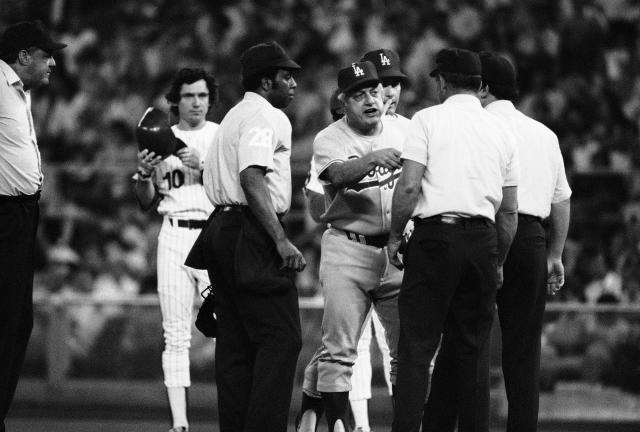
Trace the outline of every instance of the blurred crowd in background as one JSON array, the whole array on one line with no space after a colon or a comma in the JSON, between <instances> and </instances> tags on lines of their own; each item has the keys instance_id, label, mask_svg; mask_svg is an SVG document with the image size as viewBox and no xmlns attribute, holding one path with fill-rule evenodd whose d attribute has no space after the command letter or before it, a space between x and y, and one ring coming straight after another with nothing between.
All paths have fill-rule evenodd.
<instances>
[{"instance_id":1,"label":"blurred crowd in background","mask_svg":"<svg viewBox=\"0 0 640 432\"><path fill-rule=\"evenodd\" d=\"M367 50L384 47L397 50L412 84L403 90L399 112L409 117L417 110L437 103L434 83L428 76L436 52L445 46L496 51L509 55L519 70L520 96L516 106L557 132L572 188L572 224L565 252L566 286L555 301L640 305L640 31L640 2L636 0L441 0L419 2L408 0L267 0L263 1L145 0L2 0L0 28L18 20L40 18L69 46L61 52L50 87L34 91L33 109L46 176L40 234L39 263L35 286L37 297L85 295L100 299L134 297L155 292L155 242L161 220L154 212L142 213L136 204L130 184L136 161L135 126L148 105L169 111L163 96L175 72L181 67L201 66L213 73L219 84L219 100L208 117L217 123L241 97L239 54L251 44L276 39L304 69L297 76L297 97L287 112L293 125L294 204L287 221L310 264L298 279L301 295L316 296L320 228L307 217L301 189L307 173L313 136L329 122L328 99L336 84L336 70L358 59ZM638 327L619 315L599 323L569 313L548 324L544 338L547 359L593 352L599 365L611 362L619 341L640 340ZM606 372L596 371L599 380Z\"/></svg>"}]
</instances>

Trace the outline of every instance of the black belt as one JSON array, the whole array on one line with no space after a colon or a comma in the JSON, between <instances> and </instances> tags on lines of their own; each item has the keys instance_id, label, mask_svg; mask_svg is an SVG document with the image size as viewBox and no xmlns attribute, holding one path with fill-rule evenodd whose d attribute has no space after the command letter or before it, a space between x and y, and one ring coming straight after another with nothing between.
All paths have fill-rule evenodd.
<instances>
[{"instance_id":1,"label":"black belt","mask_svg":"<svg viewBox=\"0 0 640 432\"><path fill-rule=\"evenodd\" d=\"M543 219L541 217L520 213L518 213L518 219L521 220L529 222L533 222L542 223Z\"/></svg>"},{"instance_id":2,"label":"black belt","mask_svg":"<svg viewBox=\"0 0 640 432\"><path fill-rule=\"evenodd\" d=\"M213 214L216 215L221 213L225 213L229 212L232 213L242 213L249 210L249 206L240 204L235 204L231 205L216 205ZM276 213L278 220L281 221L285 215L285 213Z\"/></svg>"},{"instance_id":3,"label":"black belt","mask_svg":"<svg viewBox=\"0 0 640 432\"><path fill-rule=\"evenodd\" d=\"M240 213L244 211L249 206L237 204L235 205L216 205L214 210L213 213L216 214L223 212L236 212Z\"/></svg>"},{"instance_id":4,"label":"black belt","mask_svg":"<svg viewBox=\"0 0 640 432\"><path fill-rule=\"evenodd\" d=\"M30 195L17 195L13 196L5 195L0 195L0 202L21 202L36 201L40 199L41 192L39 191L34 194Z\"/></svg>"},{"instance_id":5,"label":"black belt","mask_svg":"<svg viewBox=\"0 0 640 432\"><path fill-rule=\"evenodd\" d=\"M485 217L478 216L474 217L465 217L449 216L440 214L426 218L414 218L414 223L419 224L439 223L453 225L469 226L473 225L482 224L490 226L490 225L494 225L493 221Z\"/></svg>"},{"instance_id":6,"label":"black belt","mask_svg":"<svg viewBox=\"0 0 640 432\"><path fill-rule=\"evenodd\" d=\"M387 244L389 236L388 234L372 235L366 235L360 234L345 230L340 230L344 232L349 240L363 244L380 248L385 247Z\"/></svg>"},{"instance_id":7,"label":"black belt","mask_svg":"<svg viewBox=\"0 0 640 432\"><path fill-rule=\"evenodd\" d=\"M193 229L200 229L204 228L206 224L206 220L195 220L181 219L177 219L169 218L170 223L172 226L176 226L184 228Z\"/></svg>"}]
</instances>

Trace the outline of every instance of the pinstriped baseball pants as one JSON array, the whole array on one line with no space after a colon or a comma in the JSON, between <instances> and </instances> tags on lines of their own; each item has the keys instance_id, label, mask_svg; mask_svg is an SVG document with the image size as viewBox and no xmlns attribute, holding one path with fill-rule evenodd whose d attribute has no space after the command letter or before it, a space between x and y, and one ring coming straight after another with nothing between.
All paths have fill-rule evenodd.
<instances>
[{"instance_id":1,"label":"pinstriped baseball pants","mask_svg":"<svg viewBox=\"0 0 640 432\"><path fill-rule=\"evenodd\" d=\"M210 283L206 271L192 269L184 266L185 259L201 230L172 226L165 217L158 239L157 261L158 277L158 291L162 316L162 322L165 344L162 356L162 365L164 376L164 383L166 387L190 387L189 354L191 336L194 296L196 290L201 291Z\"/></svg>"}]
</instances>

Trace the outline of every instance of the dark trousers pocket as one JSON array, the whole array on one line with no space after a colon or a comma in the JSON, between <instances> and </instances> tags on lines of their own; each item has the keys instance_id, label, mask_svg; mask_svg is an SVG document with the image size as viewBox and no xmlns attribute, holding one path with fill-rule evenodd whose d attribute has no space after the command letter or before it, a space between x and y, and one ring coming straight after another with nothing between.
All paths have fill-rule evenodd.
<instances>
[{"instance_id":1,"label":"dark trousers pocket","mask_svg":"<svg viewBox=\"0 0 640 432\"><path fill-rule=\"evenodd\" d=\"M294 279L293 271L286 269L281 269L281 259L277 251L275 244L261 225L251 214L243 214L234 257L235 282L238 288L258 293L266 293L281 292L294 288Z\"/></svg>"}]
</instances>

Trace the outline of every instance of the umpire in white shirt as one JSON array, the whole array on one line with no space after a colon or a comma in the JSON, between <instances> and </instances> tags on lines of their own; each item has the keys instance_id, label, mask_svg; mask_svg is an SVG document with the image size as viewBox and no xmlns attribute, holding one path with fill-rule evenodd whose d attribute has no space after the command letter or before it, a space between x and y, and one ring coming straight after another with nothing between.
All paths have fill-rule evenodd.
<instances>
[{"instance_id":1,"label":"umpire in white shirt","mask_svg":"<svg viewBox=\"0 0 640 432\"><path fill-rule=\"evenodd\" d=\"M515 108L512 102L517 98L516 71L507 58L493 53L481 52L483 86L479 96L485 109L503 119L516 137L521 169L518 187L518 225L517 232L504 265L504 283L497 295L498 312L502 331L502 366L508 403L507 432L533 432L537 430L541 331L547 291L554 295L564 283L564 270L561 257L569 225L571 189L568 184L557 136L543 124L526 116ZM542 221L549 218L550 227L548 240Z\"/></svg>"},{"instance_id":2,"label":"umpire in white shirt","mask_svg":"<svg viewBox=\"0 0 640 432\"><path fill-rule=\"evenodd\" d=\"M31 89L49 84L50 76L56 65L53 54L64 48L66 44L55 42L41 21L17 23L6 28L0 37L0 294L3 298L0 302L0 432L5 432L4 420L12 402L33 325L33 307L32 300L35 244L40 212L38 203L43 181L41 157L31 111Z\"/></svg>"},{"instance_id":3,"label":"umpire in white shirt","mask_svg":"<svg viewBox=\"0 0 640 432\"><path fill-rule=\"evenodd\" d=\"M288 238L281 220L291 205L291 123L283 110L294 98L297 85L293 75L300 68L276 42L256 44L241 55L244 96L224 117L205 160L203 177L205 190L215 209L187 258L187 265L207 269L216 291L215 313L217 318L216 367L220 432L284 432L286 428L296 365L302 342L297 291L294 283L295 271L300 271L307 265L303 256Z\"/></svg>"},{"instance_id":4,"label":"umpire in white shirt","mask_svg":"<svg viewBox=\"0 0 640 432\"><path fill-rule=\"evenodd\" d=\"M477 53L460 49L444 49L436 55L437 67L431 74L436 80L440 105L424 109L413 116L403 151L403 170L393 196L392 221L388 252L393 262L400 266L397 255L403 230L408 218L414 216L415 228L404 255L405 273L399 297L400 332L393 432L419 432L427 387L429 363L434 356L442 335L442 343L436 362L434 380L440 363L454 362L457 367L455 375L445 377L454 390L459 432L488 431L489 389L489 370L482 354L488 341L494 315L496 290L501 281L501 268L516 228L518 160L513 136L496 117L483 109L477 96L481 82L481 65Z\"/></svg>"}]
</instances>

